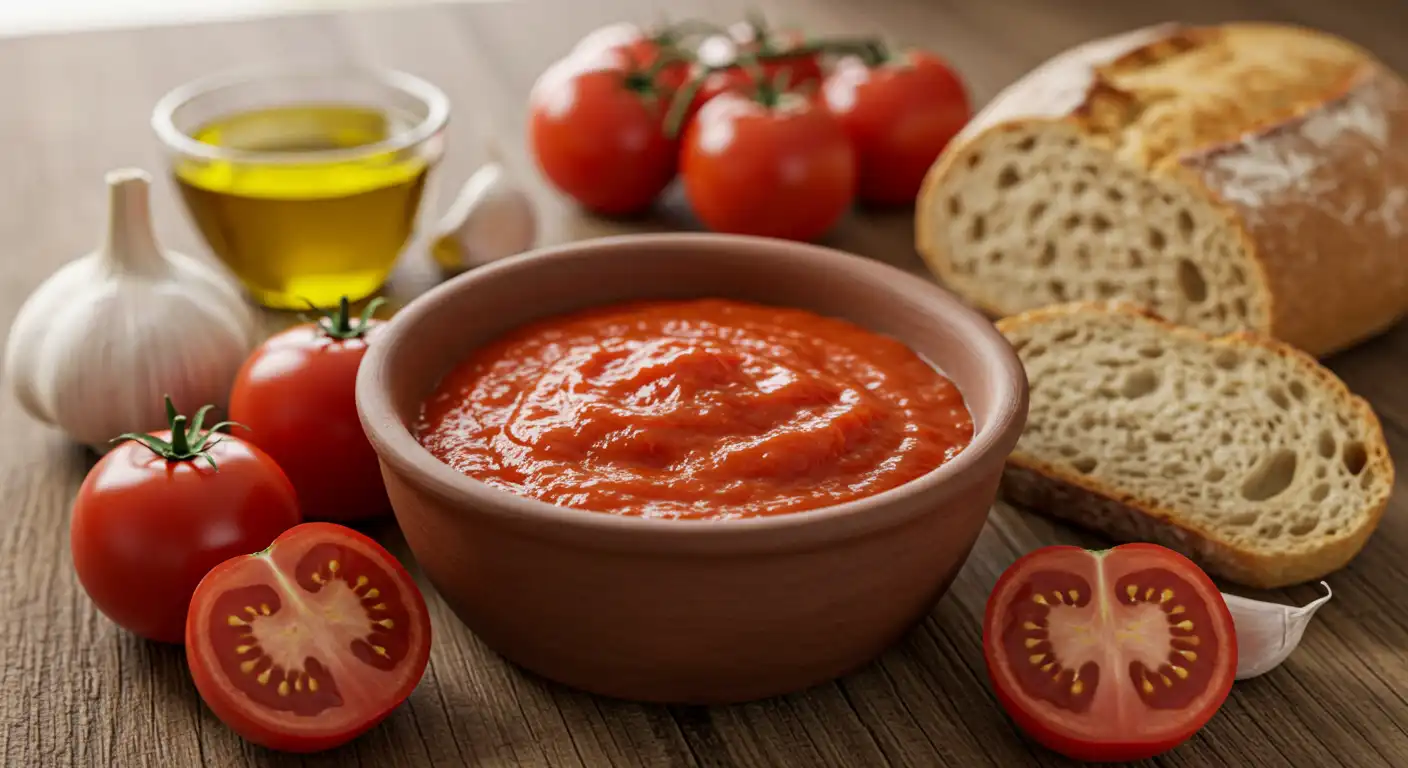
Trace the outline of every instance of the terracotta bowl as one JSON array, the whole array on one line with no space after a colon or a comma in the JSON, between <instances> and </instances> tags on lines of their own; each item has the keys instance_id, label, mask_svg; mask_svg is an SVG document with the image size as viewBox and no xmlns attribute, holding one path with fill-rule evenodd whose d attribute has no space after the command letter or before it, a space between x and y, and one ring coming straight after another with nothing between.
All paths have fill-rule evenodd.
<instances>
[{"instance_id":1,"label":"terracotta bowl","mask_svg":"<svg viewBox=\"0 0 1408 768\"><path fill-rule=\"evenodd\" d=\"M1019 360L991 324L934 284L871 260L791 242L717 235L674 234L606 238L542 250L478 269L438 286L399 311L362 363L356 389L361 420L377 452L397 519L428 578L466 625L502 656L546 677L588 691L627 699L683 703L735 702L782 694L826 681L866 663L926 616L965 561L992 504L1005 457L1013 449L1026 419L1027 383ZM558 507L490 487L443 465L418 443L410 430L424 399L448 370L476 347L530 320L631 298L725 297L802 308L846 319L901 340L942 369L960 387L977 426L972 444L946 466L898 488L856 502L780 516L722 521L654 520Z\"/></svg>"}]
</instances>

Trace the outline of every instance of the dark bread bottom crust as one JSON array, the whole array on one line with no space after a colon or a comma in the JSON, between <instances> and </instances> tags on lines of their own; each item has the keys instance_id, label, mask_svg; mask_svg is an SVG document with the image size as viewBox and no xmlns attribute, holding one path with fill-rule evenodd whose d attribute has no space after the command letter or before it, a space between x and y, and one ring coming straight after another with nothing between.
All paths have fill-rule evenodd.
<instances>
[{"instance_id":1,"label":"dark bread bottom crust","mask_svg":"<svg viewBox=\"0 0 1408 768\"><path fill-rule=\"evenodd\" d=\"M1240 552L1180 526L1172 521L1152 515L1119 499L1110 497L1009 462L1004 472L1001 487L1002 494L1012 503L1103 534L1119 542L1147 542L1161 545L1187 556L1211 575L1253 587L1274 588L1316 578L1324 573L1304 574L1293 568L1285 570L1263 568L1257 556Z\"/></svg>"}]
</instances>

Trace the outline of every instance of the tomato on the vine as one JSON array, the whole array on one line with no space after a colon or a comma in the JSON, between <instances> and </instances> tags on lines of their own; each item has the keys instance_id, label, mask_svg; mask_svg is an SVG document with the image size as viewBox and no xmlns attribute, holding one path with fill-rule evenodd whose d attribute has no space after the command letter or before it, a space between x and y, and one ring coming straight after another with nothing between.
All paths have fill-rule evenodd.
<instances>
[{"instance_id":1,"label":"tomato on the vine","mask_svg":"<svg viewBox=\"0 0 1408 768\"><path fill-rule=\"evenodd\" d=\"M728 28L729 37L734 41L738 53L758 57L763 67L764 75L775 82L783 71L788 73L787 81L791 87L807 92L821 83L824 74L820 50L812 45L800 30L774 30L768 27L759 19L737 22Z\"/></svg>"},{"instance_id":2,"label":"tomato on the vine","mask_svg":"<svg viewBox=\"0 0 1408 768\"><path fill-rule=\"evenodd\" d=\"M983 633L985 660L998 700L1022 729L1051 750L1079 760L1122 761L1148 758L1178 746L1208 722L1229 695L1237 664L1237 647L1233 621L1224 600L1209 578L1187 558L1161 546L1131 543L1098 553L1068 546L1045 546L1017 560L999 579L987 603Z\"/></svg>"},{"instance_id":3,"label":"tomato on the vine","mask_svg":"<svg viewBox=\"0 0 1408 768\"><path fill-rule=\"evenodd\" d=\"M337 310L325 313L315 322L299 325L272 336L253 352L237 373L230 396L230 418L249 428L248 440L275 459L296 488L305 518L343 521L369 518L390 510L377 456L363 432L355 402L355 383L359 365L381 322L370 317L382 300L369 301L359 319L351 313L345 296Z\"/></svg>"},{"instance_id":4,"label":"tomato on the vine","mask_svg":"<svg viewBox=\"0 0 1408 768\"><path fill-rule=\"evenodd\" d=\"M678 158L678 142L665 136L664 122L674 93L657 82L653 67L640 68L618 47L576 52L551 66L536 82L529 97L529 143L539 169L552 184L590 210L607 215L628 215L647 209L675 175Z\"/></svg>"},{"instance_id":5,"label":"tomato on the vine","mask_svg":"<svg viewBox=\"0 0 1408 768\"><path fill-rule=\"evenodd\" d=\"M98 461L82 483L73 506L70 533L71 551L79 582L102 613L127 630L153 641L181 643L192 593L209 570L232 556L258 551L301 520L295 490L272 458L239 438L218 432L228 421L204 429L203 423L211 406L202 407L189 422L167 399L170 429L145 435L122 435L124 441Z\"/></svg>"},{"instance_id":6,"label":"tomato on the vine","mask_svg":"<svg viewBox=\"0 0 1408 768\"><path fill-rule=\"evenodd\" d=\"M681 37L673 28L654 29L627 22L617 22L594 30L583 37L573 49L572 56L592 56L614 51L623 55L629 68L640 73L659 67L654 76L655 85L663 92L672 93L681 87L689 77L690 63L678 49Z\"/></svg>"},{"instance_id":7,"label":"tomato on the vine","mask_svg":"<svg viewBox=\"0 0 1408 768\"><path fill-rule=\"evenodd\" d=\"M196 687L211 710L226 724L250 742L285 751L308 752L339 746L375 726L409 695L423 675L430 651L431 627L424 599L403 566L375 541L346 527L325 523L306 523L281 534L265 551L229 560L211 570L195 591L185 629L187 659Z\"/></svg>"},{"instance_id":8,"label":"tomato on the vine","mask_svg":"<svg viewBox=\"0 0 1408 768\"><path fill-rule=\"evenodd\" d=\"M847 210L854 196L856 165L852 145L833 116L807 98L795 93L780 93L761 83L752 96L735 92L723 93L705 104L687 130L682 151L682 173L687 197L698 219L715 231L803 240L817 239L834 225Z\"/></svg>"},{"instance_id":9,"label":"tomato on the vine","mask_svg":"<svg viewBox=\"0 0 1408 768\"><path fill-rule=\"evenodd\" d=\"M930 53L911 51L892 59L882 55L881 61L873 65L857 55L841 59L821 89L826 106L837 117L856 147L860 171L857 194L861 201L881 205L900 205L914 202L925 175L943 149L971 118L971 108L962 81L945 61Z\"/></svg>"},{"instance_id":10,"label":"tomato on the vine","mask_svg":"<svg viewBox=\"0 0 1408 768\"><path fill-rule=\"evenodd\" d=\"M704 39L698 46L697 57L698 63L693 75L702 79L689 112L691 117L705 103L722 93L735 91L751 93L759 76L769 83L782 85L791 92L813 96L822 84L824 75L819 48L809 45L801 33L794 31L770 31L758 21L745 21L730 25L724 34L717 34Z\"/></svg>"}]
</instances>

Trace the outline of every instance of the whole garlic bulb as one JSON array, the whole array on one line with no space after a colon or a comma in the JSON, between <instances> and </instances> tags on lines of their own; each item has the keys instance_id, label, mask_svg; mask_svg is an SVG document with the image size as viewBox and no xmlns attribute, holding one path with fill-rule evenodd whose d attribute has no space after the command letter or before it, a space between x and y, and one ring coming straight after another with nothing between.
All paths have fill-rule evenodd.
<instances>
[{"instance_id":1,"label":"whole garlic bulb","mask_svg":"<svg viewBox=\"0 0 1408 768\"><path fill-rule=\"evenodd\" d=\"M489 153L490 160L471 175L459 192L450 208L437 224L432 234L431 249L433 257L442 270L453 273L483 265L531 249L536 239L536 214L529 198L512 180L501 161L496 149L491 145Z\"/></svg>"},{"instance_id":2,"label":"whole garlic bulb","mask_svg":"<svg viewBox=\"0 0 1408 768\"><path fill-rule=\"evenodd\" d=\"M193 409L210 402L223 407L236 372L256 338L253 318L234 281L217 267L159 247L153 234L149 204L150 177L138 169L125 169L108 173L109 213L101 248L62 267L31 294L13 322L5 353L5 369L19 403L34 418L58 427L75 440L102 452L116 434L157 430L167 426L163 395L169 394L180 408Z\"/></svg>"}]
</instances>

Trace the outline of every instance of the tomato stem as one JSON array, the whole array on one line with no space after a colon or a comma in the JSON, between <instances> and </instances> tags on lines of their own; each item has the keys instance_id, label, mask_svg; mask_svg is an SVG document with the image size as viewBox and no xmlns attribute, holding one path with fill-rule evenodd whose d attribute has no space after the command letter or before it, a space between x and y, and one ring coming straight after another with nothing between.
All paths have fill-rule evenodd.
<instances>
[{"instance_id":1,"label":"tomato stem","mask_svg":"<svg viewBox=\"0 0 1408 768\"><path fill-rule=\"evenodd\" d=\"M883 43L875 38L832 38L830 39L817 39L789 48L759 54L759 58L769 61L784 60L795 57L824 54L843 55L851 54L867 58L877 55L875 51L882 50Z\"/></svg>"},{"instance_id":2,"label":"tomato stem","mask_svg":"<svg viewBox=\"0 0 1408 768\"><path fill-rule=\"evenodd\" d=\"M213 406L208 404L201 407L189 421L187 417L178 413L169 395L165 399L165 408L171 436L169 441L158 438L152 434L124 433L111 440L114 444L129 440L137 442L168 461L189 461L199 458L205 460L217 472L218 466L210 450L221 441L209 439L220 430L233 426L247 427L232 421L221 421L202 432L202 427L206 416Z\"/></svg>"},{"instance_id":3,"label":"tomato stem","mask_svg":"<svg viewBox=\"0 0 1408 768\"><path fill-rule=\"evenodd\" d=\"M764 106L770 109L777 107L790 84L791 71L787 69L779 70L774 78L769 79L764 70L759 69L754 73L755 81L755 99Z\"/></svg>"},{"instance_id":4,"label":"tomato stem","mask_svg":"<svg viewBox=\"0 0 1408 768\"><path fill-rule=\"evenodd\" d=\"M770 108L776 104L776 94L767 92L769 85L765 69L761 65L758 55L751 53L743 53L736 58L735 62L748 76L754 85L759 101Z\"/></svg>"},{"instance_id":5,"label":"tomato stem","mask_svg":"<svg viewBox=\"0 0 1408 768\"><path fill-rule=\"evenodd\" d=\"M895 59L894 53L882 40L872 40L867 47L855 52L869 68L873 68L892 63Z\"/></svg>"},{"instance_id":6,"label":"tomato stem","mask_svg":"<svg viewBox=\"0 0 1408 768\"><path fill-rule=\"evenodd\" d=\"M771 40L771 34L760 13L750 13L748 21L760 45L756 52L739 52L730 63L702 67L673 95L664 122L665 137L673 140L679 136L689 109L706 81L713 74L735 68L744 69L759 91L760 102L770 107L775 107L789 84L785 82L765 84L766 78L763 74L763 64L781 62L795 58L827 54L860 56L870 67L889 60L889 51L879 38L822 38L785 48L775 47ZM694 57L684 55L682 60L697 61ZM765 97L762 92L765 88L773 88ZM667 57L662 52L661 62ZM650 81L653 86L653 74Z\"/></svg>"},{"instance_id":7,"label":"tomato stem","mask_svg":"<svg viewBox=\"0 0 1408 768\"><path fill-rule=\"evenodd\" d=\"M172 434L170 444L172 453L178 455L190 455L190 444L187 420L184 415L178 415L169 422Z\"/></svg>"},{"instance_id":8,"label":"tomato stem","mask_svg":"<svg viewBox=\"0 0 1408 768\"><path fill-rule=\"evenodd\" d=\"M304 321L315 323L321 332L328 337L339 340L349 340L363 337L371 328L370 323L374 311L385 303L385 299L378 297L371 299L365 306L354 324L349 299L345 295L340 298L338 307L331 311L327 311L320 308L309 299L303 299L319 317L311 318L306 315L299 315Z\"/></svg>"},{"instance_id":9,"label":"tomato stem","mask_svg":"<svg viewBox=\"0 0 1408 768\"><path fill-rule=\"evenodd\" d=\"M706 72L692 78L673 96L663 124L664 132L667 139L674 140L678 137L683 127L684 121L690 107L712 70L706 70Z\"/></svg>"},{"instance_id":10,"label":"tomato stem","mask_svg":"<svg viewBox=\"0 0 1408 768\"><path fill-rule=\"evenodd\" d=\"M666 67L683 63L688 64L695 61L690 54L670 44L659 44L660 53L648 67L642 67L638 61L630 60L630 67L623 76L623 87L634 93L650 108L655 108L661 100L663 92L656 80Z\"/></svg>"},{"instance_id":11,"label":"tomato stem","mask_svg":"<svg viewBox=\"0 0 1408 768\"><path fill-rule=\"evenodd\" d=\"M686 50L673 46L666 46L661 48L660 54L648 69L647 73L652 81L668 66L681 63L694 63L695 57Z\"/></svg>"}]
</instances>

